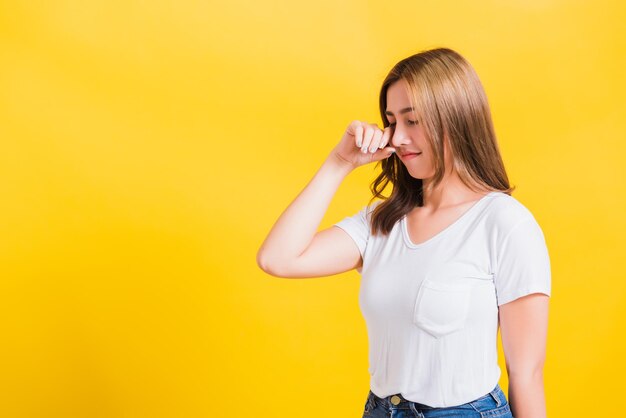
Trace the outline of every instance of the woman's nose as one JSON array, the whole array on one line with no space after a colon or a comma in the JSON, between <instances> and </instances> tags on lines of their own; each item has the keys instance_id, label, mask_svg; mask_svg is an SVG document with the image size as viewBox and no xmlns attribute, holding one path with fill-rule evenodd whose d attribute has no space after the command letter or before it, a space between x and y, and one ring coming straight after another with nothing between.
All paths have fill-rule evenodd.
<instances>
[{"instance_id":1,"label":"woman's nose","mask_svg":"<svg viewBox=\"0 0 626 418\"><path fill-rule=\"evenodd\" d=\"M406 134L400 130L397 129L392 132L391 143L394 147L398 147L405 144L409 143L410 141L406 136Z\"/></svg>"}]
</instances>

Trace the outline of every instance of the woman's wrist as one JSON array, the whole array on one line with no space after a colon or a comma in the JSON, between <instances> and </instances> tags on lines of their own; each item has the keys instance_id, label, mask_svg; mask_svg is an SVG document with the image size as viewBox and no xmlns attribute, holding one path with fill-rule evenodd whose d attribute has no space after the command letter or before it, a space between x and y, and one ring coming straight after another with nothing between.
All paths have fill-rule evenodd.
<instances>
[{"instance_id":1,"label":"woman's wrist","mask_svg":"<svg viewBox=\"0 0 626 418\"><path fill-rule=\"evenodd\" d=\"M355 168L353 164L348 161L344 159L335 152L333 150L329 155L324 163L332 167L332 169L344 175L348 175Z\"/></svg>"}]
</instances>

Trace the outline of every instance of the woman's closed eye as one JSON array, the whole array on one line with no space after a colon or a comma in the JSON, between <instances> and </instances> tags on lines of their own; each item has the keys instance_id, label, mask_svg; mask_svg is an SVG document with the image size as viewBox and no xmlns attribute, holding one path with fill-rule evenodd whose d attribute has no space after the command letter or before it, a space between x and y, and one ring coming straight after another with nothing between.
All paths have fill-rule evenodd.
<instances>
[{"instance_id":1,"label":"woman's closed eye","mask_svg":"<svg viewBox=\"0 0 626 418\"><path fill-rule=\"evenodd\" d=\"M410 125L415 125L419 123L417 121L407 120L407 123ZM390 123L389 126L393 127L397 124L395 123Z\"/></svg>"}]
</instances>

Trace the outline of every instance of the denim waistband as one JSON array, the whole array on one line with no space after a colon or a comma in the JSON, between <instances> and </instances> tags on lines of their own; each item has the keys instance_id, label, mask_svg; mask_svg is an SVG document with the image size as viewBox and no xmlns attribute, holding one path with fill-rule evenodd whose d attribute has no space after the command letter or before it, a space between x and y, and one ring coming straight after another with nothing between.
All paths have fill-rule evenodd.
<instances>
[{"instance_id":1,"label":"denim waistband","mask_svg":"<svg viewBox=\"0 0 626 418\"><path fill-rule=\"evenodd\" d=\"M393 394L382 398L377 396L370 389L369 396L372 402L372 406L383 404L385 408L406 409L411 409L411 404L413 404L413 408L420 410L439 409L442 407L434 407L405 399L401 394ZM488 396L492 396L499 407L506 399L504 397L504 393L498 383L493 390L486 394L463 405L469 404L470 402L474 402ZM399 402L396 406L391 400L395 397L399 398Z\"/></svg>"}]
</instances>

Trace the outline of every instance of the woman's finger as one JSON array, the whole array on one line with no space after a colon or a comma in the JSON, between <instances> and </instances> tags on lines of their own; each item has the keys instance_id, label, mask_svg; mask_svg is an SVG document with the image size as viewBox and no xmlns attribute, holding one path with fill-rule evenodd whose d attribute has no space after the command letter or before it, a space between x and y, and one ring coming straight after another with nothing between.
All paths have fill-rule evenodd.
<instances>
[{"instance_id":1,"label":"woman's finger","mask_svg":"<svg viewBox=\"0 0 626 418\"><path fill-rule=\"evenodd\" d=\"M373 136L374 134L374 127L373 129L371 125L369 125L364 128L363 144L362 142L361 150L363 153L367 153L369 147Z\"/></svg>"},{"instance_id":2,"label":"woman's finger","mask_svg":"<svg viewBox=\"0 0 626 418\"><path fill-rule=\"evenodd\" d=\"M381 142L379 146L380 149L384 148L388 143L391 137L391 127L389 126L385 128L383 132L383 136Z\"/></svg>"},{"instance_id":3,"label":"woman's finger","mask_svg":"<svg viewBox=\"0 0 626 418\"><path fill-rule=\"evenodd\" d=\"M376 129L370 145L369 150L372 153L379 149L379 145L383 135L383 131L379 129Z\"/></svg>"},{"instance_id":4,"label":"woman's finger","mask_svg":"<svg viewBox=\"0 0 626 418\"><path fill-rule=\"evenodd\" d=\"M357 147L361 148L363 140L363 127L361 122L359 121L355 121L356 126L355 126L354 130L355 134L356 144Z\"/></svg>"}]
</instances>

